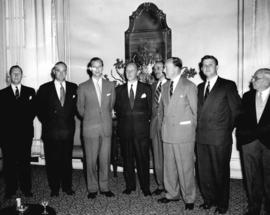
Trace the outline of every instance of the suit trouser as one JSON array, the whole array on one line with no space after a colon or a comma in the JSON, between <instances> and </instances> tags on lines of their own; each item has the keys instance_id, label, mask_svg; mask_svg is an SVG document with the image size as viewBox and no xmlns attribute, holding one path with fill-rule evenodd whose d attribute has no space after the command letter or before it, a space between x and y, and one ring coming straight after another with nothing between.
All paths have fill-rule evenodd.
<instances>
[{"instance_id":1,"label":"suit trouser","mask_svg":"<svg viewBox=\"0 0 270 215\"><path fill-rule=\"evenodd\" d=\"M153 137L152 138L152 146L153 156L155 175L156 182L157 184L159 189L164 189L164 169L163 167L164 163L163 148L163 144L161 136L161 132L157 129L157 130Z\"/></svg>"},{"instance_id":2,"label":"suit trouser","mask_svg":"<svg viewBox=\"0 0 270 215\"><path fill-rule=\"evenodd\" d=\"M88 192L97 192L100 187L100 191L104 192L109 191L109 185L108 187L109 177L109 173L111 146L111 136L107 137L102 136L93 138L84 137L84 143L86 156L87 178L87 182ZM99 158L99 172L97 172L97 161Z\"/></svg>"},{"instance_id":3,"label":"suit trouser","mask_svg":"<svg viewBox=\"0 0 270 215\"><path fill-rule=\"evenodd\" d=\"M202 194L204 201L208 203L215 204L220 208L224 209L228 209L229 201L229 193L230 185L229 187L230 179L230 161L232 148L232 144L221 145L197 144L197 156L199 179L199 183Z\"/></svg>"},{"instance_id":4,"label":"suit trouser","mask_svg":"<svg viewBox=\"0 0 270 215\"><path fill-rule=\"evenodd\" d=\"M140 186L143 192L149 192L150 175L149 172L149 141L151 141L147 138L138 139L136 138L132 138L128 139L120 139L121 143L121 149L123 158L124 172L124 176L126 184L126 189L131 190L135 190L136 188L136 181L135 168L134 161L136 161L136 167L138 175Z\"/></svg>"},{"instance_id":5,"label":"suit trouser","mask_svg":"<svg viewBox=\"0 0 270 215\"><path fill-rule=\"evenodd\" d=\"M177 144L167 143L163 143L164 155L164 185L167 192L166 194L166 198L171 199L179 199L180 190L182 196L185 203L194 203L196 195L195 174L195 169L194 161L195 163L194 147L194 143Z\"/></svg>"},{"instance_id":6,"label":"suit trouser","mask_svg":"<svg viewBox=\"0 0 270 215\"><path fill-rule=\"evenodd\" d=\"M15 193L19 186L23 192L27 192L31 191L31 170L30 163L31 155L32 137L30 138L21 138L10 140L3 144L2 148L3 156L3 166L4 178L6 186L6 193Z\"/></svg>"},{"instance_id":7,"label":"suit trouser","mask_svg":"<svg viewBox=\"0 0 270 215\"><path fill-rule=\"evenodd\" d=\"M242 146L242 150L244 173L247 188L248 202L248 209L255 214L260 214L261 206L263 197L265 197L264 205L265 207L265 211L270 215L270 149L263 145L258 139L248 144Z\"/></svg>"},{"instance_id":8,"label":"suit trouser","mask_svg":"<svg viewBox=\"0 0 270 215\"><path fill-rule=\"evenodd\" d=\"M61 185L63 191L64 190L68 190L72 188L72 155L73 143L73 139L60 140L50 139L43 139L44 143L45 158L47 174L49 186L52 191L59 191Z\"/></svg>"}]
</instances>

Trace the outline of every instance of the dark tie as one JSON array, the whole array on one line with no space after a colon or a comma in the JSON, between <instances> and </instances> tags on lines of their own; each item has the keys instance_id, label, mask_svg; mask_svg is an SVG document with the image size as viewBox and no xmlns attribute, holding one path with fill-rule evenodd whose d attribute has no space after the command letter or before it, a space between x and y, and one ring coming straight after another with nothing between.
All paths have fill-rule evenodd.
<instances>
[{"instance_id":1,"label":"dark tie","mask_svg":"<svg viewBox=\"0 0 270 215\"><path fill-rule=\"evenodd\" d=\"M156 104L159 104L159 100L161 92L161 86L162 88L161 81L157 88L155 92L154 100Z\"/></svg>"},{"instance_id":2,"label":"dark tie","mask_svg":"<svg viewBox=\"0 0 270 215\"><path fill-rule=\"evenodd\" d=\"M133 110L134 102L134 97L133 84L131 84L130 93L130 99L129 97L130 101L130 105Z\"/></svg>"},{"instance_id":3,"label":"dark tie","mask_svg":"<svg viewBox=\"0 0 270 215\"><path fill-rule=\"evenodd\" d=\"M60 101L62 106L64 106L65 98L65 90L61 82L60 93Z\"/></svg>"},{"instance_id":4,"label":"dark tie","mask_svg":"<svg viewBox=\"0 0 270 215\"><path fill-rule=\"evenodd\" d=\"M17 86L16 85L15 94L15 98L18 99L20 95L19 94L19 90Z\"/></svg>"},{"instance_id":5,"label":"dark tie","mask_svg":"<svg viewBox=\"0 0 270 215\"><path fill-rule=\"evenodd\" d=\"M205 91L204 98L205 101L208 96L210 91L210 83L209 80Z\"/></svg>"},{"instance_id":6,"label":"dark tie","mask_svg":"<svg viewBox=\"0 0 270 215\"><path fill-rule=\"evenodd\" d=\"M173 81L171 81L170 86L170 98L173 94Z\"/></svg>"}]
</instances>

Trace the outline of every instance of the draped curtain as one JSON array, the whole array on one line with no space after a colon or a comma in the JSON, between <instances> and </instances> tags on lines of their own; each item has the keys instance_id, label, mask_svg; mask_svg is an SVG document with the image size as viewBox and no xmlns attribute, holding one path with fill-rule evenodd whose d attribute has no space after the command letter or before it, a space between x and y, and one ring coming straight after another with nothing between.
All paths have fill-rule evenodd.
<instances>
[{"instance_id":1,"label":"draped curtain","mask_svg":"<svg viewBox=\"0 0 270 215\"><path fill-rule=\"evenodd\" d=\"M270 67L270 0L239 0L239 18L238 16L239 35L239 84L243 93L247 91L252 76L257 69L264 67Z\"/></svg>"}]
</instances>

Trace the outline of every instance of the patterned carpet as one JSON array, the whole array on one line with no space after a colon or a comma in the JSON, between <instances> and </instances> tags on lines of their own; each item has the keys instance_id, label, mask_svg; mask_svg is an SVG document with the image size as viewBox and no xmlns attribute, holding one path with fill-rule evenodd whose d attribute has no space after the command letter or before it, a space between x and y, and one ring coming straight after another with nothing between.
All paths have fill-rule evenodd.
<instances>
[{"instance_id":1,"label":"patterned carpet","mask_svg":"<svg viewBox=\"0 0 270 215\"><path fill-rule=\"evenodd\" d=\"M162 196L144 197L137 185L137 191L128 196L122 194L123 189L125 188L124 183L123 174L118 172L118 177L113 178L111 174L110 186L112 191L117 195L113 198L107 198L100 195L94 200L87 199L87 194L83 171L81 170L74 170L73 177L73 187L76 193L74 196L69 196L61 192L59 198L50 198L50 191L47 184L45 169L43 166L33 166L33 186L34 198L24 198L22 195L22 203L39 203L44 198L49 200L49 206L54 207L58 215L139 215L175 215L190 214L209 215L214 214L214 209L206 211L201 210L197 207L202 203L202 199L198 190L197 191L197 198L195 204L195 209L191 212L184 212L184 204L182 201L170 203L165 205L157 203L157 199ZM246 199L243 187L242 180L231 180L231 189L230 208L227 214L237 215L245 213L246 203ZM3 178L0 176L0 208L1 208L15 204L15 198L8 200L3 200L4 190ZM156 188L153 176L151 174L151 188L152 192ZM21 196L19 191L16 196Z\"/></svg>"}]
</instances>

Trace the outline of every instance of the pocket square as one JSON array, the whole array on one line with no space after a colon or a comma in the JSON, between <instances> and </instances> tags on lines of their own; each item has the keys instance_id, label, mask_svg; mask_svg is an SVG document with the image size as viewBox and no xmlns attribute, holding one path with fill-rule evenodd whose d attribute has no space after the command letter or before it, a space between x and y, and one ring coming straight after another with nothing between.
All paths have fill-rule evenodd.
<instances>
[{"instance_id":1,"label":"pocket square","mask_svg":"<svg viewBox=\"0 0 270 215\"><path fill-rule=\"evenodd\" d=\"M32 100L32 96L29 96L29 100Z\"/></svg>"},{"instance_id":2,"label":"pocket square","mask_svg":"<svg viewBox=\"0 0 270 215\"><path fill-rule=\"evenodd\" d=\"M184 98L185 96L181 94L180 97L180 98Z\"/></svg>"},{"instance_id":3,"label":"pocket square","mask_svg":"<svg viewBox=\"0 0 270 215\"><path fill-rule=\"evenodd\" d=\"M146 98L147 97L145 93L144 92L141 96L141 98Z\"/></svg>"},{"instance_id":4,"label":"pocket square","mask_svg":"<svg viewBox=\"0 0 270 215\"><path fill-rule=\"evenodd\" d=\"M73 95L72 98L75 98L76 96L77 95Z\"/></svg>"},{"instance_id":5,"label":"pocket square","mask_svg":"<svg viewBox=\"0 0 270 215\"><path fill-rule=\"evenodd\" d=\"M191 121L182 121L178 124L182 125L186 125L191 124Z\"/></svg>"},{"instance_id":6,"label":"pocket square","mask_svg":"<svg viewBox=\"0 0 270 215\"><path fill-rule=\"evenodd\" d=\"M110 96L111 94L112 93L107 93L107 96Z\"/></svg>"}]
</instances>

